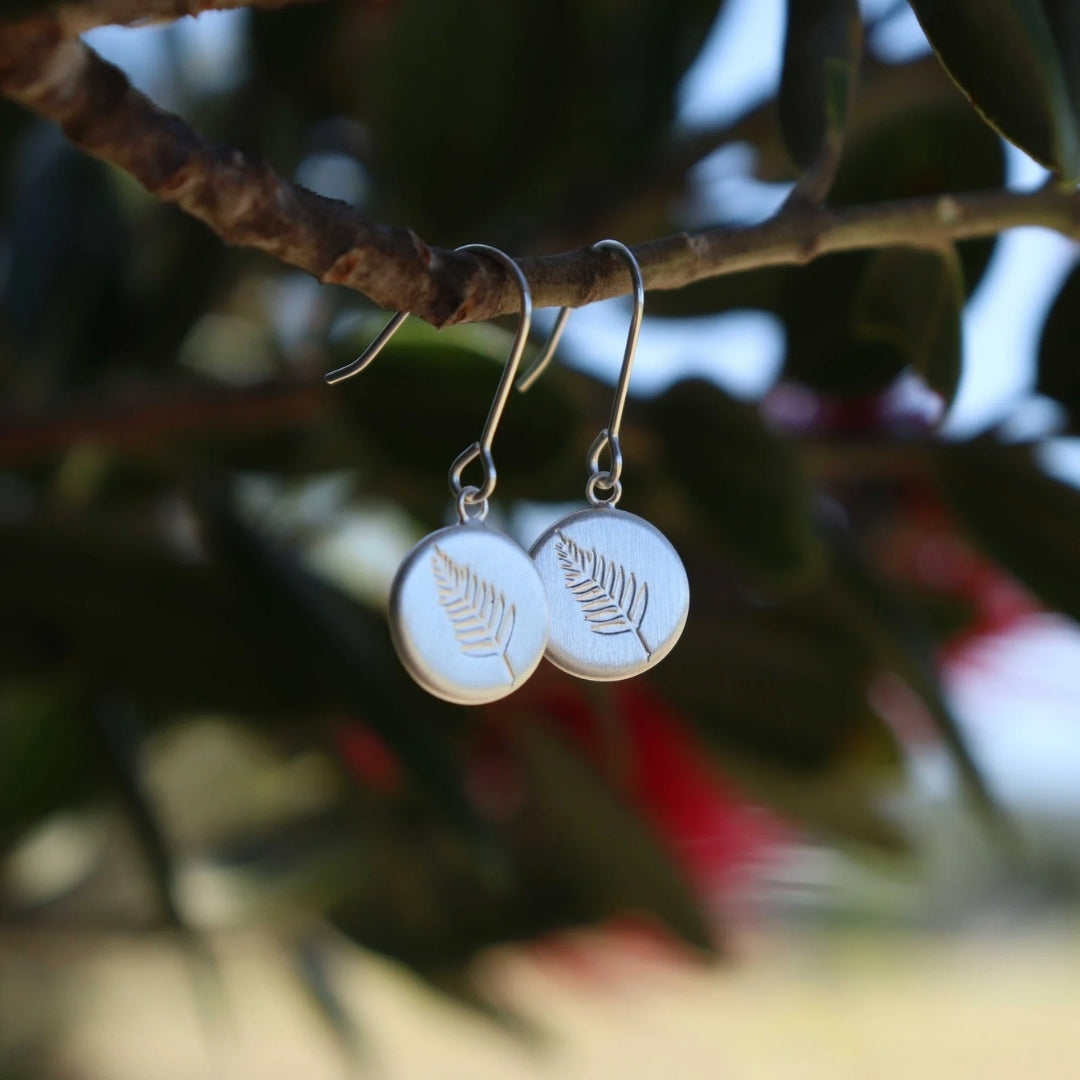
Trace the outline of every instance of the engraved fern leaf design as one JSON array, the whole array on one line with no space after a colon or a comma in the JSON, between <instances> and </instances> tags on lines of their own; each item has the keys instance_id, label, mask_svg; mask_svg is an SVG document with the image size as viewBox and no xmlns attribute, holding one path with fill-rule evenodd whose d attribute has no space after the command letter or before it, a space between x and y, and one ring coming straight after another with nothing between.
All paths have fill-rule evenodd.
<instances>
[{"instance_id":1,"label":"engraved fern leaf design","mask_svg":"<svg viewBox=\"0 0 1080 1080\"><path fill-rule=\"evenodd\" d=\"M565 576L566 586L573 594L591 631L603 635L614 635L633 632L650 658L653 651L640 631L648 603L648 584L643 581L639 584L635 575L613 560L607 559L593 548L584 549L560 531L556 533L555 552Z\"/></svg>"},{"instance_id":2,"label":"engraved fern leaf design","mask_svg":"<svg viewBox=\"0 0 1080 1080\"><path fill-rule=\"evenodd\" d=\"M432 563L439 603L450 620L459 650L465 655L478 658L499 656L504 662L512 684L517 677L506 653L516 625L516 605L508 604L504 593L476 575L469 566L458 564L435 545Z\"/></svg>"}]
</instances>

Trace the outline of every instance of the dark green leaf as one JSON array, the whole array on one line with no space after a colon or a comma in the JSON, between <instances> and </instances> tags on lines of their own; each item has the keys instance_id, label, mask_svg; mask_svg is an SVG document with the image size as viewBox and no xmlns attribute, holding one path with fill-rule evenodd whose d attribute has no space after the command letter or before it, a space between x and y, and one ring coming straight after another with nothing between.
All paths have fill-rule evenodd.
<instances>
[{"instance_id":1,"label":"dark green leaf","mask_svg":"<svg viewBox=\"0 0 1080 1080\"><path fill-rule=\"evenodd\" d=\"M961 444L944 444L935 450L934 459L943 493L978 543L1005 569L1015 576L1049 607L1080 620L1080 490L1047 475L1038 465L1033 445L1002 445L988 438Z\"/></svg>"},{"instance_id":2,"label":"dark green leaf","mask_svg":"<svg viewBox=\"0 0 1080 1080\"><path fill-rule=\"evenodd\" d=\"M843 156L830 201L838 205L854 205L873 201L981 190L1002 185L1005 173L1004 152L998 135L986 127L932 56L901 65L886 65L870 62L850 119Z\"/></svg>"},{"instance_id":3,"label":"dark green leaf","mask_svg":"<svg viewBox=\"0 0 1080 1080\"><path fill-rule=\"evenodd\" d=\"M880 777L867 772L862 763L831 768L818 775L809 775L763 759L748 756L725 745L713 745L713 755L727 777L732 778L747 794L791 820L807 826L830 840L891 856L911 854L912 844L903 828L887 810L885 801L892 784L884 784Z\"/></svg>"},{"instance_id":4,"label":"dark green leaf","mask_svg":"<svg viewBox=\"0 0 1080 1080\"><path fill-rule=\"evenodd\" d=\"M350 874L351 890L330 912L335 924L364 945L401 960L430 982L458 994L464 986L457 980L477 951L494 944L531 939L564 928L598 924L619 914L636 913L653 918L696 947L710 951L715 947L700 907L671 854L619 792L535 713L528 697L509 698L497 722L501 733L493 746L490 730L483 743L486 765L521 794L511 811L502 813L511 860L498 876L486 871L439 822L399 807L373 805L352 827L363 868Z\"/></svg>"},{"instance_id":5,"label":"dark green leaf","mask_svg":"<svg viewBox=\"0 0 1080 1080\"><path fill-rule=\"evenodd\" d=\"M746 308L780 313L785 292L784 283L792 268L780 266L709 278L679 289L649 291L647 310L650 318L655 316L676 318L699 316L711 316Z\"/></svg>"},{"instance_id":6,"label":"dark green leaf","mask_svg":"<svg viewBox=\"0 0 1080 1080\"><path fill-rule=\"evenodd\" d=\"M0 561L20 571L0 575L0 641L32 646L24 657L9 647L0 653L0 675L7 674L13 661L16 669L68 674L80 685L120 687L144 708L157 714L221 710L262 717L325 707L327 699L262 650L258 614L235 598L221 574L180 559L128 530L104 529L83 521L77 530L63 522L0 530ZM24 640L32 635L38 644Z\"/></svg>"},{"instance_id":7,"label":"dark green leaf","mask_svg":"<svg viewBox=\"0 0 1080 1080\"><path fill-rule=\"evenodd\" d=\"M1071 271L1062 286L1046 320L1039 348L1037 388L1040 392L1061 402L1070 412L1074 421L1080 420L1080 264Z\"/></svg>"},{"instance_id":8,"label":"dark green leaf","mask_svg":"<svg viewBox=\"0 0 1080 1080\"><path fill-rule=\"evenodd\" d=\"M864 271L873 256L857 252L826 256L800 269L787 279L786 317L788 336L784 375L823 393L841 396L851 396L878 393L890 385L904 368L904 361L896 351L876 343L861 343L852 339L853 322L852 313Z\"/></svg>"},{"instance_id":9,"label":"dark green leaf","mask_svg":"<svg viewBox=\"0 0 1080 1080\"><path fill-rule=\"evenodd\" d=\"M240 519L227 492L207 482L199 491L198 506L210 547L254 611L262 614L264 633L279 641L281 662L294 667L319 693L367 723L450 819L477 836L487 834L464 791L458 762L451 751L449 735L463 718L462 711L437 700L420 689L404 673L393 652L384 619L354 603L304 569L293 555L276 545Z\"/></svg>"},{"instance_id":10,"label":"dark green leaf","mask_svg":"<svg viewBox=\"0 0 1080 1080\"><path fill-rule=\"evenodd\" d=\"M85 725L78 714L74 695L55 682L46 685L36 680L6 680L0 695L0 853L4 852L25 831L46 815L86 799L94 789L97 778L88 766L93 748Z\"/></svg>"},{"instance_id":11,"label":"dark green leaf","mask_svg":"<svg viewBox=\"0 0 1080 1080\"><path fill-rule=\"evenodd\" d=\"M1080 132L1063 67L1045 11L1038 0L910 0L922 27L946 69L988 122L1035 159L1070 180L1080 176Z\"/></svg>"},{"instance_id":12,"label":"dark green leaf","mask_svg":"<svg viewBox=\"0 0 1080 1080\"><path fill-rule=\"evenodd\" d=\"M152 880L162 914L171 928L186 932L186 925L177 901L173 853L157 811L145 788L138 759L142 741L141 725L130 701L116 695L101 695L90 707L88 719L110 779L113 792L118 796Z\"/></svg>"},{"instance_id":13,"label":"dark green leaf","mask_svg":"<svg viewBox=\"0 0 1080 1080\"><path fill-rule=\"evenodd\" d=\"M848 205L997 187L1004 181L1004 157L1001 141L973 112L933 58L874 73L865 92L858 97L845 139L844 153L829 198L833 204ZM785 374L827 394L854 395L880 392L899 375L908 359L892 347L852 340L853 308L867 266L876 255L856 252L824 257L786 275L783 305L789 335ZM967 289L975 289L991 254L993 240L961 243L957 248Z\"/></svg>"},{"instance_id":14,"label":"dark green leaf","mask_svg":"<svg viewBox=\"0 0 1080 1080\"><path fill-rule=\"evenodd\" d=\"M867 690L879 664L878 651L827 584L777 603L759 605L719 591L716 567L689 557L687 563L694 602L681 643L651 676L666 696L697 724L711 742L779 767L810 776L844 764L850 756L869 756L891 770L897 763L894 741L868 703Z\"/></svg>"},{"instance_id":15,"label":"dark green leaf","mask_svg":"<svg viewBox=\"0 0 1080 1080\"><path fill-rule=\"evenodd\" d=\"M394 4L391 16L360 40L370 42L370 52L358 61L354 50L339 49L339 66L359 82L376 149L375 178L396 216L448 241L474 239L477 230L496 240L531 233L544 222L564 230L587 231L645 177L641 162L662 151L675 113L679 81L702 45L720 7L716 0L698 0L613 6L603 0L538 0L493 6L481 0L459 0L433 6L420 0Z\"/></svg>"},{"instance_id":16,"label":"dark green leaf","mask_svg":"<svg viewBox=\"0 0 1080 1080\"><path fill-rule=\"evenodd\" d=\"M833 554L834 579L838 595L856 621L864 626L868 639L875 644L884 666L903 679L923 702L975 808L992 831L1008 845L1015 848L1016 835L1003 807L999 804L970 750L967 739L950 706L939 679L933 643L925 627L909 609L903 598L882 581L847 538L838 534L834 539Z\"/></svg>"},{"instance_id":17,"label":"dark green leaf","mask_svg":"<svg viewBox=\"0 0 1080 1080\"><path fill-rule=\"evenodd\" d=\"M788 15L782 76L779 94L779 117L786 145L794 162L805 169L811 167L827 144L841 137L853 96L860 53L862 25L856 0L788 0Z\"/></svg>"},{"instance_id":18,"label":"dark green leaf","mask_svg":"<svg viewBox=\"0 0 1080 1080\"><path fill-rule=\"evenodd\" d=\"M19 272L8 275L3 296L3 315L14 345L15 358L29 384L40 393L54 394L70 382L81 382L108 361L128 327L120 313L130 249L130 234L107 168L69 145L62 134L50 128L32 128L22 143L8 239L11 259Z\"/></svg>"},{"instance_id":19,"label":"dark green leaf","mask_svg":"<svg viewBox=\"0 0 1080 1080\"><path fill-rule=\"evenodd\" d=\"M1041 4L1050 27L1053 39L1059 55L1075 113L1080 117L1080 6L1073 0L1041 0Z\"/></svg>"},{"instance_id":20,"label":"dark green leaf","mask_svg":"<svg viewBox=\"0 0 1080 1080\"><path fill-rule=\"evenodd\" d=\"M147 789L139 760L143 739L142 723L131 702L121 695L103 693L90 703L88 721L110 784L110 791L117 799L131 828L137 847L152 881L160 913L169 927L178 933L188 960L199 1009L209 1018L219 1011L224 993L216 960L199 934L194 932L184 917L177 891L175 854L158 811Z\"/></svg>"},{"instance_id":21,"label":"dark green leaf","mask_svg":"<svg viewBox=\"0 0 1080 1080\"><path fill-rule=\"evenodd\" d=\"M58 6L57 0L6 0L0 12L0 21L17 20L37 12L41 12Z\"/></svg>"},{"instance_id":22,"label":"dark green leaf","mask_svg":"<svg viewBox=\"0 0 1080 1080\"><path fill-rule=\"evenodd\" d=\"M681 493L719 551L754 579L789 584L811 577L821 564L821 547L812 522L812 493L790 444L766 427L756 406L737 401L714 385L703 380L687 380L677 383L648 406L648 413L667 454L670 481Z\"/></svg>"},{"instance_id":23,"label":"dark green leaf","mask_svg":"<svg viewBox=\"0 0 1080 1080\"><path fill-rule=\"evenodd\" d=\"M610 787L603 782L597 772L555 732L533 721L515 723L511 733L520 757L538 813L545 822L545 829L572 875L591 898L598 914L636 913L650 915L692 946L711 952L714 947L712 935L696 897L674 861L648 827Z\"/></svg>"},{"instance_id":24,"label":"dark green leaf","mask_svg":"<svg viewBox=\"0 0 1080 1080\"><path fill-rule=\"evenodd\" d=\"M953 246L946 251L930 251L905 247L892 247L877 252L866 266L854 298L851 316L851 340L861 346L886 349L924 378L928 385L942 396L947 406L951 403L959 381L962 360L961 315L965 299L962 271Z\"/></svg>"},{"instance_id":25,"label":"dark green leaf","mask_svg":"<svg viewBox=\"0 0 1080 1080\"><path fill-rule=\"evenodd\" d=\"M686 552L693 602L686 630L678 646L649 677L692 725L729 776L762 800L828 834L893 851L904 849L903 837L878 804L897 778L901 761L895 739L868 699L868 691L881 662L877 650L835 592L825 584L779 603L754 603L726 589L715 565Z\"/></svg>"},{"instance_id":26,"label":"dark green leaf","mask_svg":"<svg viewBox=\"0 0 1080 1080\"><path fill-rule=\"evenodd\" d=\"M450 497L445 478L450 462L478 436L511 346L512 336L497 327L459 327L440 332L414 319L405 323L383 355L364 375L339 391L349 420L375 457L377 474L387 472L407 482L394 493L396 498L419 492L431 494L441 509ZM586 438L582 426L590 391L584 378L559 369L547 373L526 395L513 394L495 443L502 496L521 495L536 499L564 497L571 477L580 473L580 441ZM354 348L362 348L370 338L355 342ZM602 385L592 379L592 394ZM537 454L539 445L548 450Z\"/></svg>"},{"instance_id":27,"label":"dark green leaf","mask_svg":"<svg viewBox=\"0 0 1080 1080\"><path fill-rule=\"evenodd\" d=\"M819 260L789 279L788 350L784 374L823 392L844 395L881 392L910 364L948 403L956 390L961 364L960 317L964 301L963 277L957 257L907 248L891 248L869 255L849 252Z\"/></svg>"},{"instance_id":28,"label":"dark green leaf","mask_svg":"<svg viewBox=\"0 0 1080 1080\"><path fill-rule=\"evenodd\" d=\"M462 970L479 950L494 944L531 938L567 924L567 910L525 890L517 876L489 874L469 850L423 807L371 806L347 825L354 850L339 876L346 888L329 913L334 925L360 944L404 963L423 977Z\"/></svg>"},{"instance_id":29,"label":"dark green leaf","mask_svg":"<svg viewBox=\"0 0 1080 1080\"><path fill-rule=\"evenodd\" d=\"M843 156L829 198L834 205L851 205L924 196L984 190L1002 186L1005 179L1005 157L1002 141L979 117L932 56L904 65L869 65L846 133ZM996 242L992 238L961 242L958 247L969 293L978 285Z\"/></svg>"}]
</instances>

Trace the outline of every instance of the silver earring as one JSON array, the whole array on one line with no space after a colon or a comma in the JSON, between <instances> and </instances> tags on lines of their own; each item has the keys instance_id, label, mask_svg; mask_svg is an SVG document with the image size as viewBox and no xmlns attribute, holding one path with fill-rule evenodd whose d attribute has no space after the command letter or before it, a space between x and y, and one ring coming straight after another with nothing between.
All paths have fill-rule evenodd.
<instances>
[{"instance_id":1,"label":"silver earring","mask_svg":"<svg viewBox=\"0 0 1080 1080\"><path fill-rule=\"evenodd\" d=\"M644 307L644 288L640 268L631 250L616 240L603 240L594 247L616 251L628 264L634 284L634 306L622 367L607 427L601 431L588 452L586 494L590 507L562 518L537 539L530 552L547 592L552 616L546 656L563 671L593 681L612 681L637 675L659 662L675 646L685 625L689 604L688 578L676 550L662 533L643 518L615 508L621 496L622 455L619 434ZM517 385L526 391L550 361L571 309L562 309L546 348ZM609 462L606 469L599 463L606 450Z\"/></svg>"},{"instance_id":2,"label":"silver earring","mask_svg":"<svg viewBox=\"0 0 1080 1080\"><path fill-rule=\"evenodd\" d=\"M500 260L515 279L521 294L521 316L517 333L479 440L454 459L449 475L450 490L456 501L458 524L430 533L409 552L396 573L390 592L389 619L392 639L402 663L416 681L433 695L458 704L474 705L495 701L514 691L533 673L543 656L549 629L549 612L545 589L533 561L514 541L484 523L497 481L491 447L529 335L532 301L524 275L510 256L488 245L470 244L456 250L481 252ZM374 359L409 315L397 313L358 360L325 376L331 385L360 372ZM484 477L480 486L462 484L463 470L479 459Z\"/></svg>"}]
</instances>

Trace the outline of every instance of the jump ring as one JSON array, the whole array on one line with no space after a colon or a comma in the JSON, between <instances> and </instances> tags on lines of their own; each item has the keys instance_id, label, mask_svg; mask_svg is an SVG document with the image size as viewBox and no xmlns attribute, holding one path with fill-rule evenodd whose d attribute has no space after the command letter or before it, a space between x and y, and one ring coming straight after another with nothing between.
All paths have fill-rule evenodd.
<instances>
[{"instance_id":1,"label":"jump ring","mask_svg":"<svg viewBox=\"0 0 1080 1080\"><path fill-rule=\"evenodd\" d=\"M599 472L590 476L586 485L586 496L591 505L595 507L604 506L616 506L622 494L622 485L620 480L611 481L610 473ZM597 488L610 489L610 494L606 497L602 497L597 494Z\"/></svg>"},{"instance_id":2,"label":"jump ring","mask_svg":"<svg viewBox=\"0 0 1080 1080\"><path fill-rule=\"evenodd\" d=\"M460 524L464 524L471 521L478 521L482 522L486 519L489 508L489 502L487 498L480 497L480 489L473 485L468 485L461 489L457 497L457 512ZM470 513L468 507L478 507L477 511Z\"/></svg>"}]
</instances>

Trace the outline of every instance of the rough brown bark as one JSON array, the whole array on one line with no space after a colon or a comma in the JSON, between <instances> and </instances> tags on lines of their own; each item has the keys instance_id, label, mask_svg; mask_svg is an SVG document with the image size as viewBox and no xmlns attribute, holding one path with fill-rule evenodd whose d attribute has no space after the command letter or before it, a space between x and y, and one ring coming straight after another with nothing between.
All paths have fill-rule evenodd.
<instances>
[{"instance_id":1,"label":"rough brown bark","mask_svg":"<svg viewBox=\"0 0 1080 1080\"><path fill-rule=\"evenodd\" d=\"M314 0L71 0L65 3L43 1L37 5L42 11L32 16L20 15L19 22L49 23L65 37L73 37L101 25L127 25L173 20L214 10L223 11L247 7L252 8L273 9L299 3L317 2ZM0 11L0 23L12 20L13 16Z\"/></svg>"},{"instance_id":2,"label":"rough brown bark","mask_svg":"<svg viewBox=\"0 0 1080 1080\"><path fill-rule=\"evenodd\" d=\"M162 111L130 85L124 74L77 39L67 38L56 16L37 16L0 28L0 93L59 124L75 145L131 174L153 195L176 204L211 227L227 243L257 248L320 279L359 291L383 307L408 310L436 326L483 320L518 310L517 291L498 264L482 257L430 247L410 229L376 223L345 203L321 197L280 177L261 159L205 141L180 118ZM899 244L935 247L952 240L995 234L1015 226L1040 225L1080 239L1080 198L1074 193L1048 188L1028 195L1000 191L928 198L835 210L793 205L761 224L742 227L714 227L658 239L635 247L647 289L673 289L710 277L773 265L801 264L826 253ZM629 292L629 277L617 256L588 249L519 260L538 306L579 306ZM89 11L168 13L234 6L232 0L103 0L74 6L85 15Z\"/></svg>"}]
</instances>

